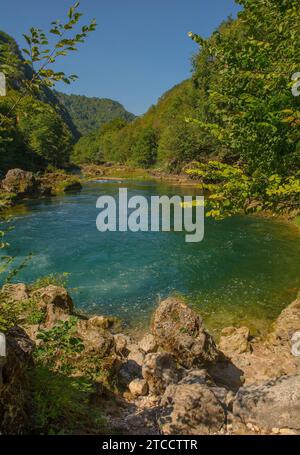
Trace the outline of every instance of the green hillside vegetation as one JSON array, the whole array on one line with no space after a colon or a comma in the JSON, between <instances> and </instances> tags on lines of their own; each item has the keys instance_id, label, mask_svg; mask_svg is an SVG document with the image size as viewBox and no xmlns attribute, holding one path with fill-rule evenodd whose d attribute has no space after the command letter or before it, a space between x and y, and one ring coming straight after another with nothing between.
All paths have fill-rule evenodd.
<instances>
[{"instance_id":1,"label":"green hillside vegetation","mask_svg":"<svg viewBox=\"0 0 300 455\"><path fill-rule=\"evenodd\" d=\"M187 168L190 175L201 179L214 194L214 214L218 216L226 204L229 208L228 212L232 213L244 207L254 206L252 200L264 200L263 204L258 204L256 209L269 208L274 209L287 207L293 210L300 210L300 97L292 94L292 75L300 70L300 35L299 0L237 0L244 7L236 20L229 18L206 40L190 32L190 36L199 46L199 51L193 60L193 74L191 79L180 84L168 92L143 116L120 129L108 124L95 135L83 139L76 145L74 158L84 162L86 152L90 163L93 159L88 146L97 137L97 159L148 167L154 166L177 172ZM217 183L222 190L218 192L212 185ZM85 145L78 154L81 144ZM223 162L222 166L213 163Z\"/></svg>"},{"instance_id":2,"label":"green hillside vegetation","mask_svg":"<svg viewBox=\"0 0 300 455\"><path fill-rule=\"evenodd\" d=\"M146 167L152 166L158 163L165 165L171 170L175 170L183 161L189 161L199 155L199 147L203 153L208 155L213 152L212 144L205 144L200 127L186 123L185 118L192 115L198 111L199 96L192 81L186 80L163 95L155 106L152 106L146 114L137 118L131 123L118 119L107 123L95 132L81 138L75 147L72 159L77 163L106 161L131 164Z\"/></svg>"},{"instance_id":3,"label":"green hillside vegetation","mask_svg":"<svg viewBox=\"0 0 300 455\"><path fill-rule=\"evenodd\" d=\"M8 91L7 96L0 98L0 167L2 171L15 167L21 167L27 169L35 169L49 165L58 166L63 166L69 163L69 159L72 147L79 136L78 132L65 108L58 100L52 90L43 85L39 92L24 93L23 81L32 79L33 70L26 64L14 39L5 33L0 31L0 70L6 74L6 78ZM19 100L18 104L12 111L12 107Z\"/></svg>"},{"instance_id":4,"label":"green hillside vegetation","mask_svg":"<svg viewBox=\"0 0 300 455\"><path fill-rule=\"evenodd\" d=\"M55 95L61 103L66 108L72 119L72 120L80 134L85 135L99 128L103 124L118 118L124 119L129 122L135 118L134 114L130 113L119 103L110 99L83 96L79 95L69 95L56 91L55 90Z\"/></svg>"}]
</instances>

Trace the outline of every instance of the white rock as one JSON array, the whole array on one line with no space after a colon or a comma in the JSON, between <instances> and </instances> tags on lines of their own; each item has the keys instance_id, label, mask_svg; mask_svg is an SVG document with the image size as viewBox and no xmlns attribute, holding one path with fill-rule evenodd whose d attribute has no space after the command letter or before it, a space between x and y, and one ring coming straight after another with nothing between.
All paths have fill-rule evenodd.
<instances>
[{"instance_id":1,"label":"white rock","mask_svg":"<svg viewBox=\"0 0 300 455\"><path fill-rule=\"evenodd\" d=\"M129 389L132 395L137 396L143 396L147 395L148 391L148 386L147 382L143 379L134 379L129 385Z\"/></svg>"},{"instance_id":2,"label":"white rock","mask_svg":"<svg viewBox=\"0 0 300 455\"><path fill-rule=\"evenodd\" d=\"M139 343L139 347L147 354L147 353L156 352L157 350L157 344L153 335L151 334L146 334Z\"/></svg>"}]
</instances>

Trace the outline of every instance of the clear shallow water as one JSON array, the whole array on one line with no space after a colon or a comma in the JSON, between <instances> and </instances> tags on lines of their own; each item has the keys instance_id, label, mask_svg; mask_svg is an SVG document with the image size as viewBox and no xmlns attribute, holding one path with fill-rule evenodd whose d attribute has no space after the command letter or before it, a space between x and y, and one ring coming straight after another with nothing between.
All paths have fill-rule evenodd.
<instances>
[{"instance_id":1,"label":"clear shallow water","mask_svg":"<svg viewBox=\"0 0 300 455\"><path fill-rule=\"evenodd\" d=\"M118 195L119 183L107 182L94 182L86 185L81 193L67 195L49 200L30 201L20 210L15 212L14 230L7 236L11 246L8 251L20 261L31 251L35 254L27 267L19 273L16 281L32 282L40 276L55 273L70 272L69 285L76 307L87 312L120 316L135 329L148 323L158 297L162 298L173 292L181 293L204 317L209 327L214 330L231 324L248 324L254 329L263 330L295 296L300 288L300 235L295 227L260 218L248 217L239 217L217 222L206 219L204 240L200 243L187 244L184 240L184 233L118 233L101 233L97 231L95 221L99 211L96 207L96 199L103 194ZM126 182L130 196L134 194L150 195L175 194L190 195L194 193L194 188L168 186L152 182L140 183Z\"/></svg>"}]
</instances>

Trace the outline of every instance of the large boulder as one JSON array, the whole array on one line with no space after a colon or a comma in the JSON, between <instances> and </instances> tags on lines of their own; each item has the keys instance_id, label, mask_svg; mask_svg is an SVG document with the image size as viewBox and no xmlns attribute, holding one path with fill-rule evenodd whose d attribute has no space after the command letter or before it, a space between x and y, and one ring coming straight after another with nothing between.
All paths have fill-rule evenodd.
<instances>
[{"instance_id":1,"label":"large boulder","mask_svg":"<svg viewBox=\"0 0 300 455\"><path fill-rule=\"evenodd\" d=\"M114 338L110 331L103 327L97 317L94 317L87 320L79 320L77 324L77 331L78 335L83 341L86 352L94 353L101 358L114 352Z\"/></svg>"},{"instance_id":2,"label":"large boulder","mask_svg":"<svg viewBox=\"0 0 300 455\"><path fill-rule=\"evenodd\" d=\"M241 354L250 350L249 338L250 334L249 328L245 327L236 328L234 327L228 327L222 330L220 339L218 347L224 353L226 357L231 358L237 354Z\"/></svg>"},{"instance_id":3,"label":"large boulder","mask_svg":"<svg viewBox=\"0 0 300 455\"><path fill-rule=\"evenodd\" d=\"M276 380L272 380L261 385L253 385L246 387L240 388L233 403L233 414L235 419L245 425L251 424L270 433L275 428L281 430L287 429L300 435L300 374L295 376L283 377Z\"/></svg>"},{"instance_id":4,"label":"large boulder","mask_svg":"<svg viewBox=\"0 0 300 455\"><path fill-rule=\"evenodd\" d=\"M24 330L19 327L14 327L7 332L6 337L6 362L2 369L2 385L0 382L0 434L21 434L27 432L31 426L31 413L29 384L27 373L28 368L32 363L32 355L35 344L29 339Z\"/></svg>"},{"instance_id":5,"label":"large boulder","mask_svg":"<svg viewBox=\"0 0 300 455\"><path fill-rule=\"evenodd\" d=\"M18 302L23 300L27 300L29 297L27 286L23 283L19 283L15 284L7 284L3 286L1 292L5 298L9 301Z\"/></svg>"},{"instance_id":6,"label":"large boulder","mask_svg":"<svg viewBox=\"0 0 300 455\"><path fill-rule=\"evenodd\" d=\"M171 297L161 302L156 310L153 318L152 327L152 332L158 345L168 352L172 354L180 364L187 368L200 367L218 360L219 354L213 339L205 329L201 317L181 300L177 298Z\"/></svg>"},{"instance_id":7,"label":"large boulder","mask_svg":"<svg viewBox=\"0 0 300 455\"><path fill-rule=\"evenodd\" d=\"M46 286L48 287L41 288L33 293L32 297L39 300L39 306L45 309L45 322L44 324L46 328L51 328L60 320L66 320L73 311L74 307L73 302L66 289L62 287L52 285Z\"/></svg>"},{"instance_id":8,"label":"large boulder","mask_svg":"<svg viewBox=\"0 0 300 455\"><path fill-rule=\"evenodd\" d=\"M38 188L38 184L32 172L25 171L21 169L12 169L7 172L5 177L1 183L2 189L7 192L16 194L21 197L26 196L31 196L37 193Z\"/></svg>"},{"instance_id":9,"label":"large boulder","mask_svg":"<svg viewBox=\"0 0 300 455\"><path fill-rule=\"evenodd\" d=\"M139 344L139 348L143 350L146 354L153 352L156 352L158 347L154 336L151 334L147 334L140 340Z\"/></svg>"},{"instance_id":10,"label":"large boulder","mask_svg":"<svg viewBox=\"0 0 300 455\"><path fill-rule=\"evenodd\" d=\"M164 434L189 435L200 435L215 434L219 432L225 424L226 415L223 407L220 401L214 393L207 385L195 382L190 383L180 383L176 385L170 385L166 390L161 401L161 406L166 408L161 419L161 427Z\"/></svg>"},{"instance_id":11,"label":"large boulder","mask_svg":"<svg viewBox=\"0 0 300 455\"><path fill-rule=\"evenodd\" d=\"M147 381L149 388L150 393L155 395L159 395L163 393L168 385L173 384L178 382L179 378L179 372L177 368L176 362L173 356L165 352L158 353L151 353L146 356L145 361L142 368L142 372L143 378Z\"/></svg>"},{"instance_id":12,"label":"large boulder","mask_svg":"<svg viewBox=\"0 0 300 455\"><path fill-rule=\"evenodd\" d=\"M295 332L300 331L300 293L296 300L283 310L280 315L275 322L273 327L273 331L272 335L278 340L282 342L290 342Z\"/></svg>"}]
</instances>

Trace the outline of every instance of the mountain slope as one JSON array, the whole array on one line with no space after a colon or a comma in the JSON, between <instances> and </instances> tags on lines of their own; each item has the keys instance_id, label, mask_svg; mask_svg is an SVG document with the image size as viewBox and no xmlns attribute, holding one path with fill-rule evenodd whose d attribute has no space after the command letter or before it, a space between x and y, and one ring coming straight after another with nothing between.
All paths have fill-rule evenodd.
<instances>
[{"instance_id":1,"label":"mountain slope","mask_svg":"<svg viewBox=\"0 0 300 455\"><path fill-rule=\"evenodd\" d=\"M9 77L10 83L12 88L18 91L22 90L22 80L31 80L34 73L31 67L25 64L18 45L15 40L11 36L0 30L0 59L1 57L1 46L8 45L11 53L13 55L18 59L18 69L15 75ZM70 116L68 111L60 101L53 90L50 89L46 86L41 86L40 93L35 95L39 100L54 107L68 127L75 141L79 139L80 135Z\"/></svg>"},{"instance_id":2,"label":"mountain slope","mask_svg":"<svg viewBox=\"0 0 300 455\"><path fill-rule=\"evenodd\" d=\"M78 95L68 95L54 90L54 94L67 110L71 116L72 120L79 132L83 135L87 134L99 128L103 124L118 118L128 121L134 120L135 115L125 110L125 109L120 103L110 99L103 98L89 97Z\"/></svg>"}]
</instances>

